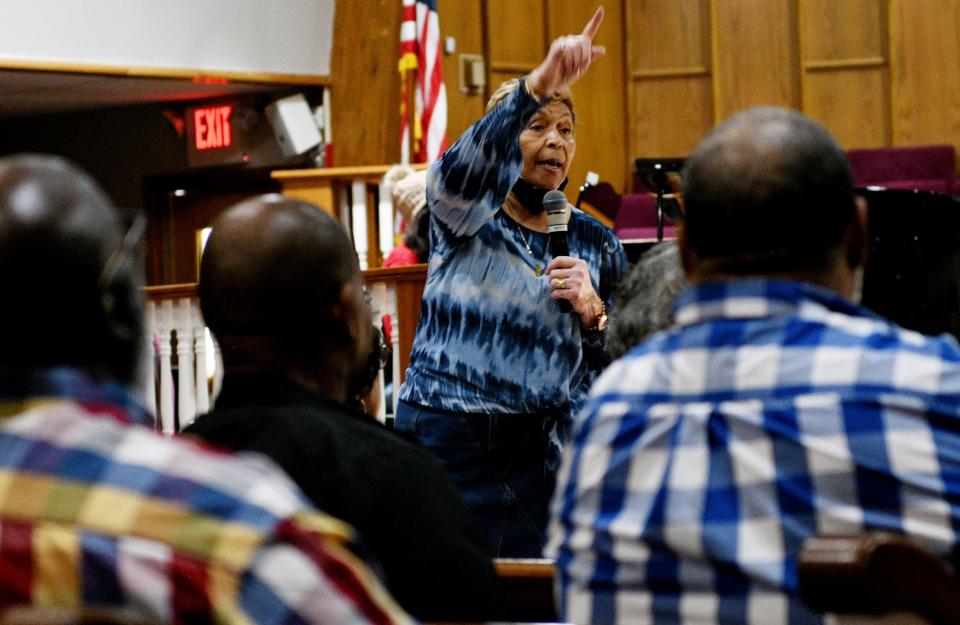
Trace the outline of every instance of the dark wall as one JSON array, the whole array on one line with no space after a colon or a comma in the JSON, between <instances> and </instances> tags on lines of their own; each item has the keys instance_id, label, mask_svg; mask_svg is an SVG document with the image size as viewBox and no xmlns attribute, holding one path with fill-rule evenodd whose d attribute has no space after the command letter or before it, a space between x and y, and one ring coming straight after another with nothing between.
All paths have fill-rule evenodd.
<instances>
[{"instance_id":1,"label":"dark wall","mask_svg":"<svg viewBox=\"0 0 960 625\"><path fill-rule=\"evenodd\" d=\"M173 126L164 116L164 106L150 105L83 111L12 119L0 121L0 155L24 152L40 152L61 155L73 160L97 179L118 205L129 207L143 207L143 176L185 171L187 167L185 147Z\"/></svg>"}]
</instances>

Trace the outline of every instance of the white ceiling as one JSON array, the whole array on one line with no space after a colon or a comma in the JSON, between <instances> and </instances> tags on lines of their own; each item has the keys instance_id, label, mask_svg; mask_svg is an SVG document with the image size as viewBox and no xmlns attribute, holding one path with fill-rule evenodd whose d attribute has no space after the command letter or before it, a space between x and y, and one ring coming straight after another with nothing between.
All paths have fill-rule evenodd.
<instances>
[{"instance_id":1,"label":"white ceiling","mask_svg":"<svg viewBox=\"0 0 960 625\"><path fill-rule=\"evenodd\" d=\"M5 70L0 69L0 118L4 118L120 105L195 100L276 89L277 85L230 82L226 84L213 84L197 83L184 79L147 78L70 73Z\"/></svg>"}]
</instances>

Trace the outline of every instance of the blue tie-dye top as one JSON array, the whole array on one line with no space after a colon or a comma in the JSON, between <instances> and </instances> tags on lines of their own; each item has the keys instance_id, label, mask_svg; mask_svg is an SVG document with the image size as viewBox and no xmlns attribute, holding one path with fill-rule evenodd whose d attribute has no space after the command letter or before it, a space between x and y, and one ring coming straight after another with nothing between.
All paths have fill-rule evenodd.
<instances>
[{"instance_id":1,"label":"blue tie-dye top","mask_svg":"<svg viewBox=\"0 0 960 625\"><path fill-rule=\"evenodd\" d=\"M545 268L551 258L547 234L523 229L500 209L520 173L523 162L518 137L538 108L538 103L520 87L463 134L428 173L427 198L431 211L431 252L418 329L400 399L448 411L491 414L548 413L574 414L583 401L590 385L608 361L603 333L582 330L576 313L561 313L557 302L550 298L549 277L535 274L536 265ZM587 261L594 287L610 309L612 288L621 279L626 263L624 249L613 232L575 208L569 222L570 255ZM528 253L523 236L534 254Z\"/></svg>"}]
</instances>

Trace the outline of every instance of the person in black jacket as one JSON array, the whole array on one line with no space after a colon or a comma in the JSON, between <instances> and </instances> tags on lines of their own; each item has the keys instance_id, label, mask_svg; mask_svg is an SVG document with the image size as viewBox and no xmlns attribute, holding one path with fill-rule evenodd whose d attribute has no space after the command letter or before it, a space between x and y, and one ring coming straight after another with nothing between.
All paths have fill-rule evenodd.
<instances>
[{"instance_id":1,"label":"person in black jacket","mask_svg":"<svg viewBox=\"0 0 960 625\"><path fill-rule=\"evenodd\" d=\"M430 455L349 406L352 379L366 365L373 331L356 255L342 226L315 206L277 195L265 195L234 206L216 220L202 259L199 289L202 315L221 346L225 370L222 391L213 410L197 419L186 431L229 449L262 452L280 464L319 508L353 524L383 567L388 588L403 607L422 620L485 621L497 606L499 589L489 550L451 479Z\"/></svg>"}]
</instances>

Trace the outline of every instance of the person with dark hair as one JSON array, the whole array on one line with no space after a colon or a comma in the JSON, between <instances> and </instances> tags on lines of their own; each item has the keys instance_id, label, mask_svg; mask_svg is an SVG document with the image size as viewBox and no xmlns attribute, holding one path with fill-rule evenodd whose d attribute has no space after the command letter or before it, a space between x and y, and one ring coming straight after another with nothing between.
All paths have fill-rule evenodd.
<instances>
[{"instance_id":1,"label":"person with dark hair","mask_svg":"<svg viewBox=\"0 0 960 625\"><path fill-rule=\"evenodd\" d=\"M508 80L490 97L485 114L428 171L426 196L430 217L430 259L420 318L396 416L396 428L430 450L452 474L498 557L540 557L545 537L548 507L561 447L567 439L573 415L585 399L587 388L609 361L605 344L605 326L613 289L627 264L623 247L613 233L591 217L567 205L569 254L552 247L544 201L548 192L562 189L576 149L575 113L569 88L603 51L592 43L604 15L599 8L582 33L556 39L541 65L524 78Z\"/></svg>"},{"instance_id":2,"label":"person with dark hair","mask_svg":"<svg viewBox=\"0 0 960 625\"><path fill-rule=\"evenodd\" d=\"M431 456L353 408L358 390L355 382L368 373L374 328L365 295L357 257L343 227L326 213L309 204L276 194L247 199L216 218L201 261L199 292L202 315L221 347L224 369L223 388L212 411L199 417L185 432L231 449L261 452L277 462L319 508L354 525L384 568L387 585L400 604L419 619L482 621L496 608L498 594L496 574L486 546L453 482Z\"/></svg>"},{"instance_id":3,"label":"person with dark hair","mask_svg":"<svg viewBox=\"0 0 960 625\"><path fill-rule=\"evenodd\" d=\"M0 355L0 450L0 614L14 622L245 623L383 624L412 622L388 596L366 565L349 551L354 535L342 522L312 510L285 474L265 459L235 457L155 433L151 418L132 393L143 336L142 261L137 249L145 224L143 217L121 218L101 189L83 172L60 157L31 155L0 158L0 275L11 297L0 309L0 322L7 331Z\"/></svg>"},{"instance_id":4,"label":"person with dark hair","mask_svg":"<svg viewBox=\"0 0 960 625\"><path fill-rule=\"evenodd\" d=\"M671 323L673 304L676 297L688 284L681 265L678 249L674 241L663 241L645 252L617 288L614 295L615 311L610 317L607 339L608 350L612 359L618 359L652 334L667 327Z\"/></svg>"},{"instance_id":5,"label":"person with dark hair","mask_svg":"<svg viewBox=\"0 0 960 625\"><path fill-rule=\"evenodd\" d=\"M854 193L851 173L842 149L819 124L794 111L764 107L737 114L706 137L686 163L684 227L679 230L678 244L684 270L692 286L677 297L673 324L610 366L594 387L579 420L558 481L548 553L556 556L561 620L578 623L820 623L798 597L797 560L803 541L816 534L852 534L876 530L908 534L945 559L956 557L960 524L960 347L951 336L927 337L899 327L854 303L867 243L866 206Z\"/></svg>"}]
</instances>

